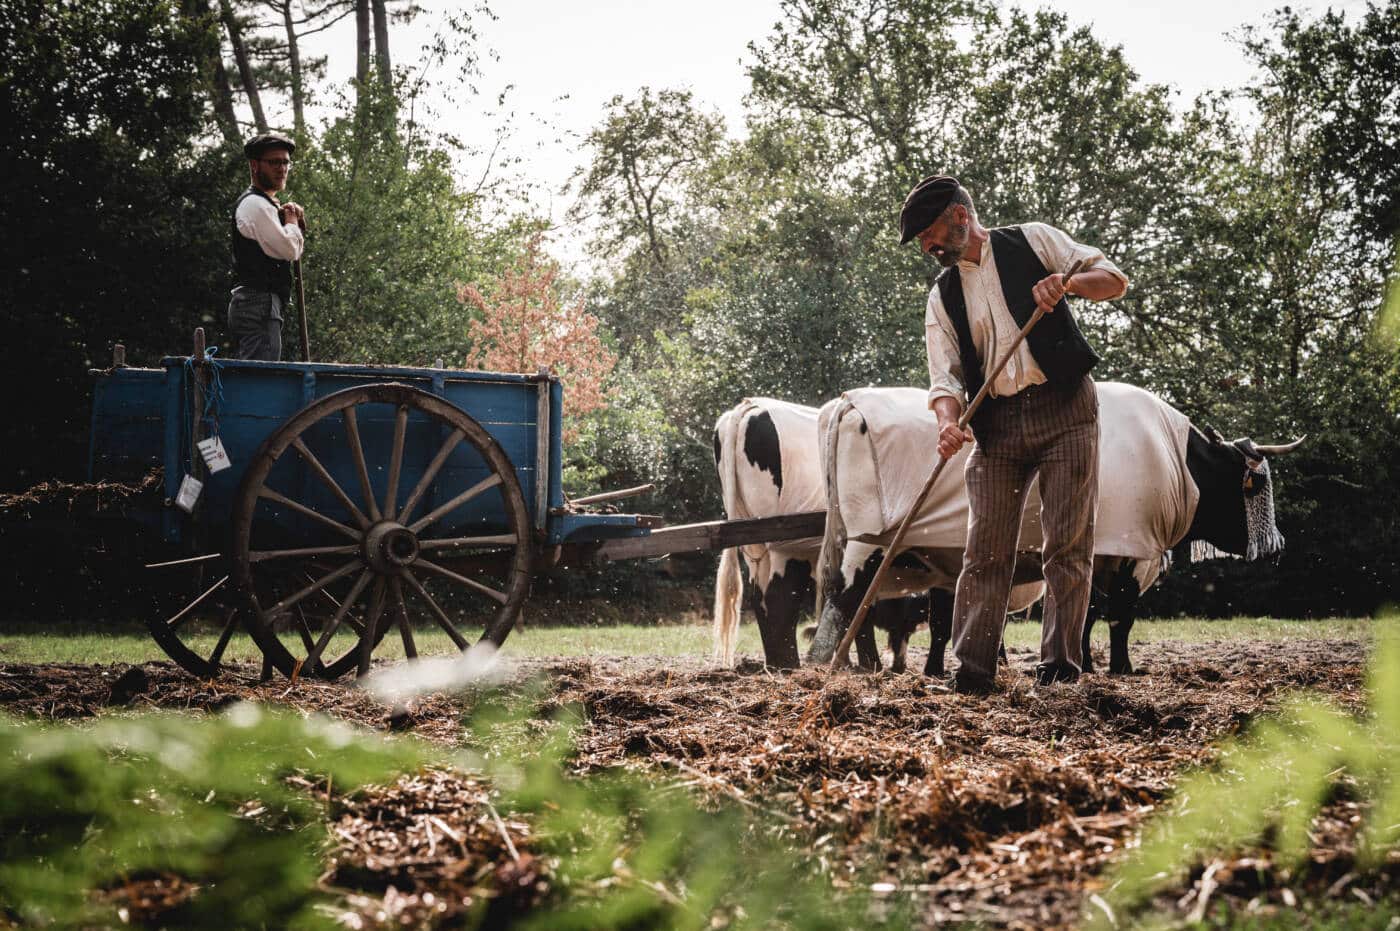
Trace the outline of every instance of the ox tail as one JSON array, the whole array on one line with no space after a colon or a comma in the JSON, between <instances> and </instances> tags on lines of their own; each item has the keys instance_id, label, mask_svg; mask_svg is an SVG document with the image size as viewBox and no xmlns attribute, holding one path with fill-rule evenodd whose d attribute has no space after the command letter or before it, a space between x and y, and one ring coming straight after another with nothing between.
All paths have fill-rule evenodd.
<instances>
[{"instance_id":1,"label":"ox tail","mask_svg":"<svg viewBox=\"0 0 1400 931\"><path fill-rule=\"evenodd\" d=\"M713 657L724 666L732 668L735 661L735 648L739 623L743 582L740 570L738 548L723 549L716 578L713 625Z\"/></svg>"},{"instance_id":2,"label":"ox tail","mask_svg":"<svg viewBox=\"0 0 1400 931\"><path fill-rule=\"evenodd\" d=\"M743 584L739 563L740 552L736 547L723 550L717 572L713 613L713 656L725 666L733 666ZM747 516L739 496L737 469L737 452L743 419L755 405L745 398L740 404L720 417L715 426L719 455L716 463L726 517L731 520Z\"/></svg>"},{"instance_id":3,"label":"ox tail","mask_svg":"<svg viewBox=\"0 0 1400 931\"><path fill-rule=\"evenodd\" d=\"M839 509L837 462L837 452L840 422L847 412L852 409L852 405L843 398L831 417L826 431L820 438L820 446L823 457L827 510L823 536L815 574L815 615L819 622L823 615L827 577L839 563L841 550L844 546L845 527Z\"/></svg>"}]
</instances>

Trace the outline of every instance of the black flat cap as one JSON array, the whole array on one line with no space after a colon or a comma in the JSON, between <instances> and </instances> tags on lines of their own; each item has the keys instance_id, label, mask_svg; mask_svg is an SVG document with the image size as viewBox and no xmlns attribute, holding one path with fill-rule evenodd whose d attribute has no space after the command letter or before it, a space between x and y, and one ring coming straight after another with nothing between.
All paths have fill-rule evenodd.
<instances>
[{"instance_id":1,"label":"black flat cap","mask_svg":"<svg viewBox=\"0 0 1400 931\"><path fill-rule=\"evenodd\" d=\"M288 136L275 132L270 132L255 136L246 143L244 147L245 155L250 159L260 158L267 151L279 148L284 149L290 153L295 152L296 144Z\"/></svg>"},{"instance_id":2,"label":"black flat cap","mask_svg":"<svg viewBox=\"0 0 1400 931\"><path fill-rule=\"evenodd\" d=\"M959 182L951 176L931 176L920 181L911 191L904 202L900 215L901 245L907 243L929 226L942 214L959 188Z\"/></svg>"}]
</instances>

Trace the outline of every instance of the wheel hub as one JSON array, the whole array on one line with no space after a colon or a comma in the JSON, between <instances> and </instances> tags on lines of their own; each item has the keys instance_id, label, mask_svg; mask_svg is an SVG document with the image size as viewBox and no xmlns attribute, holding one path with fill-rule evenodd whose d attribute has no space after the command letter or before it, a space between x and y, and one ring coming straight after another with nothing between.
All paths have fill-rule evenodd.
<instances>
[{"instance_id":1,"label":"wheel hub","mask_svg":"<svg viewBox=\"0 0 1400 931\"><path fill-rule=\"evenodd\" d=\"M394 574L404 567L411 565L418 557L420 549L416 535L407 527L394 521L384 521L373 526L366 532L362 546L364 559L371 569L380 574Z\"/></svg>"}]
</instances>

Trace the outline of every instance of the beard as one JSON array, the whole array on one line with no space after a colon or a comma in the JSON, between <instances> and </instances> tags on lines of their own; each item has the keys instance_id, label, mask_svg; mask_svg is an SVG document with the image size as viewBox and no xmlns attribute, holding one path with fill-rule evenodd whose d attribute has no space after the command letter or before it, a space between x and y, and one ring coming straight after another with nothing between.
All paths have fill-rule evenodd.
<instances>
[{"instance_id":1,"label":"beard","mask_svg":"<svg viewBox=\"0 0 1400 931\"><path fill-rule=\"evenodd\" d=\"M279 178L275 172L267 169L259 162L256 172L257 185L261 190L281 192L285 187L285 178Z\"/></svg>"},{"instance_id":2,"label":"beard","mask_svg":"<svg viewBox=\"0 0 1400 931\"><path fill-rule=\"evenodd\" d=\"M967 249L970 239L970 226L966 224L950 226L948 243L942 249L936 248L930 251L939 265L945 268L953 267L961 260Z\"/></svg>"}]
</instances>

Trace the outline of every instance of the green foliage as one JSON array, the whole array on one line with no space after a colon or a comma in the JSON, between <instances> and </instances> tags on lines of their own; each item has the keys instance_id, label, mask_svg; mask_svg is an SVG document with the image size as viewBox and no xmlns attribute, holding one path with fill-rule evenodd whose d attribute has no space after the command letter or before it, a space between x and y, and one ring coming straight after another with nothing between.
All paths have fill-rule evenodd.
<instances>
[{"instance_id":1,"label":"green foliage","mask_svg":"<svg viewBox=\"0 0 1400 931\"><path fill-rule=\"evenodd\" d=\"M415 741L365 737L339 721L266 711L245 703L214 719L201 720L165 714L102 721L89 728L43 727L0 719L0 781L7 787L0 800L0 902L23 922L71 927L102 920L102 908L90 898L91 891L122 884L123 879L170 871L202 887L178 912L181 925L201 927L329 927L334 925L314 910L318 865L320 807L284 782L283 777L308 770L328 777L339 791L388 778L442 755Z\"/></svg>"},{"instance_id":2,"label":"green foliage","mask_svg":"<svg viewBox=\"0 0 1400 931\"><path fill-rule=\"evenodd\" d=\"M514 256L526 223L500 229L487 227L479 200L461 188L453 176L450 149L426 137L397 130L398 102L376 86L363 89L359 105L343 102L345 110L303 154L300 150L287 195L306 206L309 232L304 268L313 358L324 361L430 365L440 357L448 367L464 365L469 311L455 299L457 284L487 278Z\"/></svg>"},{"instance_id":3,"label":"green foliage","mask_svg":"<svg viewBox=\"0 0 1400 931\"><path fill-rule=\"evenodd\" d=\"M88 367L108 365L112 342L125 342L131 360L151 363L165 353L187 347L193 327L222 316L228 265L228 209L240 181L227 153L205 149L197 140L207 129L201 98L201 59L218 42L210 23L183 18L170 0L115 0L109 3L3 0L0 4L0 123L6 127L6 144L0 151L5 190L0 197L0 304L6 308L6 337L24 340L24 351L11 352L0 374L0 394L16 402L0 427L0 445L9 450L0 469L0 486L22 487L47 478L77 476L86 451Z\"/></svg>"},{"instance_id":4,"label":"green foliage","mask_svg":"<svg viewBox=\"0 0 1400 931\"><path fill-rule=\"evenodd\" d=\"M1250 736L1227 747L1214 765L1183 781L1176 789L1173 807L1149 825L1138 848L1113 876L1107 900L1120 915L1142 906L1158 890L1180 879L1184 871L1210 854L1262 843L1273 850L1276 862L1292 868L1303 863L1308 853L1310 823L1344 779L1351 793L1372 805L1359 844L1359 868L1374 868L1400 845L1400 617L1378 623L1379 633L1368 679L1369 716L1361 722L1322 702L1306 698L1293 698L1276 717L1260 723ZM1098 915L1097 928L1111 925L1106 915Z\"/></svg>"},{"instance_id":5,"label":"green foliage","mask_svg":"<svg viewBox=\"0 0 1400 931\"><path fill-rule=\"evenodd\" d=\"M507 750L488 764L512 811L530 813L539 844L559 858L554 894L537 912L521 920L520 927L559 929L706 929L727 917L726 927L811 929L906 927L914 917L905 901L876 916L865 893L836 894L812 858L786 841L768 815L731 806L699 808L692 798L622 770L576 778L567 774L577 711L563 710L546 736L538 734L543 721L523 721L518 713L497 705L475 716L476 740L484 746L500 747L503 732L529 730L532 736L518 739L531 750L523 755Z\"/></svg>"},{"instance_id":6,"label":"green foliage","mask_svg":"<svg viewBox=\"0 0 1400 931\"><path fill-rule=\"evenodd\" d=\"M86 728L0 721L0 776L7 789L0 801L0 905L19 921L68 927L110 920L110 909L92 894L148 875L173 874L197 884L193 895L157 920L192 928L332 927L318 889L321 806L283 778L302 773L325 777L338 793L391 780L398 772L455 758L414 741L387 739L326 720L272 712L244 703L218 718L197 720L164 713L102 721ZM472 716L473 741L487 751L476 761L501 792L504 810L530 818L536 851L554 860L550 894L535 911L517 917L519 926L550 928L709 928L715 916L726 916L732 927L816 929L905 926L908 903L890 906L876 919L864 894L835 895L815 862L783 839L768 816L733 807L701 807L687 794L621 771L574 777L568 764L578 714L568 709L545 721L534 713L542 694L483 704Z\"/></svg>"}]
</instances>

